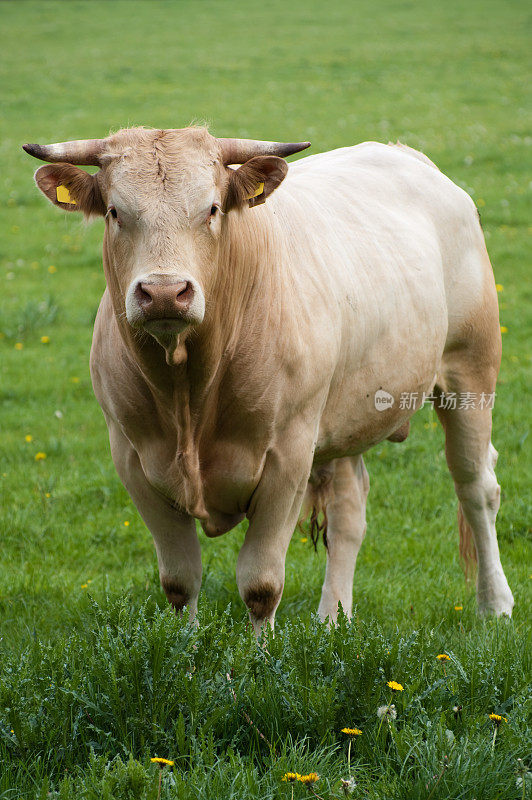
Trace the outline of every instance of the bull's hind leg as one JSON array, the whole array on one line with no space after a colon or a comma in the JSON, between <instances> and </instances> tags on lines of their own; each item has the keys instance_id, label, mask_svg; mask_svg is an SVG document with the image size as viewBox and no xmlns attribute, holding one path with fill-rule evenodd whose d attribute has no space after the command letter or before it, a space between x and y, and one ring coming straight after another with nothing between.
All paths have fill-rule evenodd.
<instances>
[{"instance_id":1,"label":"bull's hind leg","mask_svg":"<svg viewBox=\"0 0 532 800\"><path fill-rule=\"evenodd\" d=\"M511 615L514 600L501 565L495 523L500 503L500 490L494 470L498 454L491 443L492 420L489 398L494 391L498 364L486 365L481 349L458 350L444 362L442 373L445 391L457 393L456 408L445 408L445 395L435 405L445 432L447 462L453 479L459 503L460 551L467 565L470 556L476 556L478 562L477 585L477 596L479 611ZM475 552L470 553L471 537L474 543ZM454 401L450 401L447 393L447 405L452 406Z\"/></svg>"},{"instance_id":2,"label":"bull's hind leg","mask_svg":"<svg viewBox=\"0 0 532 800\"><path fill-rule=\"evenodd\" d=\"M366 530L365 512L367 495L369 490L369 478L362 457L337 459L334 463L333 494L327 506L327 561L325 577L318 612L321 619L336 622L339 604L347 616L351 616L352 606L353 578L357 556Z\"/></svg>"}]
</instances>

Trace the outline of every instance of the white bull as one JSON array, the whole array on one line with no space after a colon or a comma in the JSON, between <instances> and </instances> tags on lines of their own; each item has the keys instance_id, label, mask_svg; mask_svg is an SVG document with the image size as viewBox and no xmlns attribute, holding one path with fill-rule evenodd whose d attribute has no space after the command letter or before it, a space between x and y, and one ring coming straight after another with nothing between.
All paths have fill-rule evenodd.
<instances>
[{"instance_id":1,"label":"white bull","mask_svg":"<svg viewBox=\"0 0 532 800\"><path fill-rule=\"evenodd\" d=\"M491 444L491 407L501 353L496 287L476 209L469 196L443 175L425 156L406 147L367 143L305 158L290 166L281 158L307 146L214 138L203 127L175 130L126 129L108 138L24 148L34 156L53 163L37 170L36 183L56 206L106 216L103 256L107 286L97 315L91 358L92 383L109 427L112 456L120 477L154 537L162 585L171 604L196 614L202 568L195 519L211 537L226 532L246 516L250 523L237 562L237 585L256 630L272 622L283 591L286 552L308 487L315 514L327 507L327 565L319 611L321 618L335 621L339 606L351 614L354 565L365 531L365 505L369 483L361 454L384 438L405 439L410 417L430 392L445 431L447 460L459 501L461 555L478 557L477 593L480 610L511 614L513 599L501 565L495 527L500 491L494 472L496 452ZM102 168L93 176L73 165L94 164Z\"/></svg>"}]
</instances>

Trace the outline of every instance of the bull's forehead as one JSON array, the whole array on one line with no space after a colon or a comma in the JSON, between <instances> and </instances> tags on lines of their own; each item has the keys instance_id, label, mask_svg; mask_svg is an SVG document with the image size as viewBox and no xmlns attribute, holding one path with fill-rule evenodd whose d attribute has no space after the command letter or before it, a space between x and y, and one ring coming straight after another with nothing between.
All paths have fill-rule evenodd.
<instances>
[{"instance_id":1,"label":"bull's forehead","mask_svg":"<svg viewBox=\"0 0 532 800\"><path fill-rule=\"evenodd\" d=\"M159 213L165 209L185 219L193 219L215 200L222 172L220 149L216 139L203 128L190 128L179 130L156 130L132 129L120 132L108 140L109 161L106 170L106 182L110 199L121 204L132 213L146 215L153 211Z\"/></svg>"}]
</instances>

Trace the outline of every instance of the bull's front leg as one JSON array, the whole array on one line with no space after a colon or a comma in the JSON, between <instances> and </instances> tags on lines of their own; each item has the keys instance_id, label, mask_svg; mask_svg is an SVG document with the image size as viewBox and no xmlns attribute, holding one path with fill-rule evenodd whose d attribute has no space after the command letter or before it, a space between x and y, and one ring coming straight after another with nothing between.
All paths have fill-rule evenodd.
<instances>
[{"instance_id":1,"label":"bull's front leg","mask_svg":"<svg viewBox=\"0 0 532 800\"><path fill-rule=\"evenodd\" d=\"M288 456L275 449L268 453L261 479L253 495L247 515L251 521L238 557L236 575L239 592L249 611L249 615L256 634L268 623L273 629L276 610L280 602L284 586L286 553L297 522L310 471L312 456L312 444L305 447L294 446ZM304 453L303 457L294 458L294 452Z\"/></svg>"},{"instance_id":2,"label":"bull's front leg","mask_svg":"<svg viewBox=\"0 0 532 800\"><path fill-rule=\"evenodd\" d=\"M178 612L187 606L191 620L196 616L202 573L201 553L194 518L175 509L162 495L155 491L146 478L137 453L115 423L108 421L112 457L119 476L153 537L157 555L160 580L168 601Z\"/></svg>"}]
</instances>

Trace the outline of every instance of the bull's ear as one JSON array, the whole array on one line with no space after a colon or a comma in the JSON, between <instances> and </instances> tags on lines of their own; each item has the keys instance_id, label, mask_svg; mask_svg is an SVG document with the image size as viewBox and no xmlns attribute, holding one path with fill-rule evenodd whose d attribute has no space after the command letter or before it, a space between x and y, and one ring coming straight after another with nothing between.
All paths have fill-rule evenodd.
<instances>
[{"instance_id":1,"label":"bull's ear","mask_svg":"<svg viewBox=\"0 0 532 800\"><path fill-rule=\"evenodd\" d=\"M258 156L249 160L236 170L231 170L227 192L224 204L224 211L229 211L234 208L242 207L247 204L251 207L264 203L266 199L280 184L287 174L288 166L284 159L274 156Z\"/></svg>"},{"instance_id":2,"label":"bull's ear","mask_svg":"<svg viewBox=\"0 0 532 800\"><path fill-rule=\"evenodd\" d=\"M106 211L96 176L88 173L72 164L60 163L42 166L36 172L34 177L38 187L53 204L67 211L82 211L86 216L99 215L104 215Z\"/></svg>"}]
</instances>

